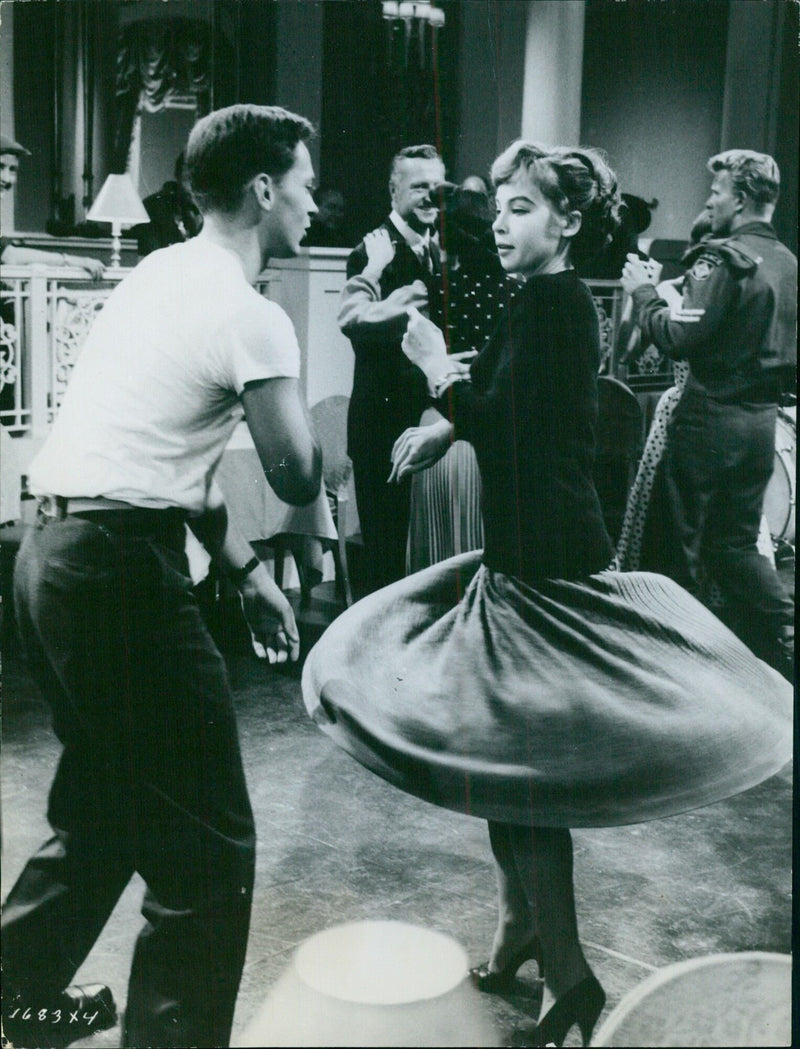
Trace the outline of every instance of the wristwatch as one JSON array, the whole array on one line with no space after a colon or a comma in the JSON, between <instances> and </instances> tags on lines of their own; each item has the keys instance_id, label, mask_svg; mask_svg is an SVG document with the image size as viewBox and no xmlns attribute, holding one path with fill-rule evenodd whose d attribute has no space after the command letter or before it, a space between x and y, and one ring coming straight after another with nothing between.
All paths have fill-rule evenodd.
<instances>
[{"instance_id":1,"label":"wristwatch","mask_svg":"<svg viewBox=\"0 0 800 1049\"><path fill-rule=\"evenodd\" d=\"M254 555L246 564L238 568L229 570L228 575L232 583L238 588L245 580L261 563L258 557Z\"/></svg>"}]
</instances>

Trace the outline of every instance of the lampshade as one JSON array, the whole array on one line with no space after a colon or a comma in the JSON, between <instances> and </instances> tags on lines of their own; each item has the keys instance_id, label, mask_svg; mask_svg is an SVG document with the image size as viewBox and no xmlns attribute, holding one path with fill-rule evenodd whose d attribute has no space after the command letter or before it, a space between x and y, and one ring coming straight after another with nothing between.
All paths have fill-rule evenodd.
<instances>
[{"instance_id":1,"label":"lampshade","mask_svg":"<svg viewBox=\"0 0 800 1049\"><path fill-rule=\"evenodd\" d=\"M149 222L149 216L138 195L129 174L109 174L102 188L87 214L89 221L116 223L123 225L132 225Z\"/></svg>"},{"instance_id":2,"label":"lampshade","mask_svg":"<svg viewBox=\"0 0 800 1049\"><path fill-rule=\"evenodd\" d=\"M243 1047L294 1046L497 1046L501 1043L485 1004L467 978L467 954L456 941L440 933L397 921L364 921L337 926L309 938L296 951L292 961L236 1044Z\"/></svg>"}]
</instances>

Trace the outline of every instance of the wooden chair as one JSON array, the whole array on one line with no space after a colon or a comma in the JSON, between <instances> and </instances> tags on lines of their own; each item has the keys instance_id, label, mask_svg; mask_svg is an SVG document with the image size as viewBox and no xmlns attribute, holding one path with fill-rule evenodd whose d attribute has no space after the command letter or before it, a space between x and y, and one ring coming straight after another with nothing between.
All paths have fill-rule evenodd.
<instances>
[{"instance_id":1,"label":"wooden chair","mask_svg":"<svg viewBox=\"0 0 800 1049\"><path fill-rule=\"evenodd\" d=\"M32 497L27 489L27 477L22 473L23 467L17 452L16 440L10 436L5 427L0 424L0 636L4 637L13 635L15 626L13 600L13 572L17 553L27 530L31 527L32 513L23 513L23 505L30 509Z\"/></svg>"},{"instance_id":2,"label":"wooden chair","mask_svg":"<svg viewBox=\"0 0 800 1049\"><path fill-rule=\"evenodd\" d=\"M310 413L322 448L324 488L337 533L336 538L301 536L286 532L281 533L267 542L274 550L275 580L282 588L285 556L287 552L294 553L301 585L301 600L308 604L314 583L304 566L301 554L302 545L312 539L321 543L323 549L331 552L334 560L336 589L347 608L353 601L347 553L347 538L350 480L352 472L352 463L347 454L347 416L349 397L334 394L312 406Z\"/></svg>"},{"instance_id":3,"label":"wooden chair","mask_svg":"<svg viewBox=\"0 0 800 1049\"><path fill-rule=\"evenodd\" d=\"M644 445L644 421L642 408L636 396L628 386L612 377L602 376L598 379L599 410L596 437L595 481L606 525L612 539L616 544L623 521L628 493L633 482Z\"/></svg>"}]
</instances>

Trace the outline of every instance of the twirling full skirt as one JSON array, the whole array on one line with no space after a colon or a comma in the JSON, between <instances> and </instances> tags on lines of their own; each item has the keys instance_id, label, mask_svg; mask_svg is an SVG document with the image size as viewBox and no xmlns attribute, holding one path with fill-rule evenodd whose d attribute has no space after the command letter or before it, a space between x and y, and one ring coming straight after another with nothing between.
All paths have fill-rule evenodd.
<instances>
[{"instance_id":1,"label":"twirling full skirt","mask_svg":"<svg viewBox=\"0 0 800 1049\"><path fill-rule=\"evenodd\" d=\"M792 690L788 682L758 659L703 606L669 579L653 574L604 572L582 581L548 581L535 588L482 566L480 552L453 557L368 596L337 618L308 655L303 674L304 701L311 716L328 735L365 766L402 789L434 803L484 818L527 825L580 827L618 825L668 816L734 795L773 775L790 760L792 751Z\"/></svg>"}]
</instances>

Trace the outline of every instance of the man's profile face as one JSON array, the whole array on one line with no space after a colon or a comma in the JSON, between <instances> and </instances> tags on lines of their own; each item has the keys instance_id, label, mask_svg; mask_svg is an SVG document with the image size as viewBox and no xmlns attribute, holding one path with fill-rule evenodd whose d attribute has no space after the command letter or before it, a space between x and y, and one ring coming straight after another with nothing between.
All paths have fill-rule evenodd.
<instances>
[{"instance_id":1,"label":"man's profile face","mask_svg":"<svg viewBox=\"0 0 800 1049\"><path fill-rule=\"evenodd\" d=\"M731 173L725 169L716 173L712 182L710 194L706 204L706 208L710 218L712 233L719 236L726 236L732 232L734 219L740 213L742 204L741 195L734 190Z\"/></svg>"},{"instance_id":2,"label":"man's profile face","mask_svg":"<svg viewBox=\"0 0 800 1049\"><path fill-rule=\"evenodd\" d=\"M301 242L308 228L311 216L318 210L313 198L314 170L308 149L303 142L299 142L295 149L293 166L283 175L273 181L273 203L266 219L269 236L268 253L269 257L286 258L299 254Z\"/></svg>"},{"instance_id":3,"label":"man's profile face","mask_svg":"<svg viewBox=\"0 0 800 1049\"><path fill-rule=\"evenodd\" d=\"M392 206L399 216L419 231L433 226L436 222L438 214L438 206L433 206L430 197L432 191L444 181L445 173L442 160L431 158L408 158L404 157L397 162L390 181L390 190Z\"/></svg>"},{"instance_id":4,"label":"man's profile face","mask_svg":"<svg viewBox=\"0 0 800 1049\"><path fill-rule=\"evenodd\" d=\"M0 193L4 194L12 189L15 185L17 181L19 164L19 159L18 155L11 153L2 153L0 156Z\"/></svg>"}]
</instances>

